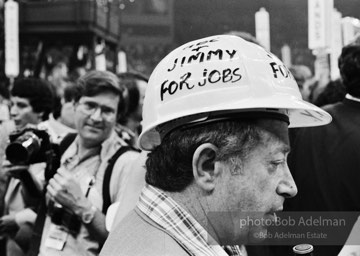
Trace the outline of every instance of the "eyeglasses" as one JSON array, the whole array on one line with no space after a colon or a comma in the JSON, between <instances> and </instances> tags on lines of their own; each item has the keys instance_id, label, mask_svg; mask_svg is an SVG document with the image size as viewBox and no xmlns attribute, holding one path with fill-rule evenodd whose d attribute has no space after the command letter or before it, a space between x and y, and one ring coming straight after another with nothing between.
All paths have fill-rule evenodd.
<instances>
[{"instance_id":1,"label":"eyeglasses","mask_svg":"<svg viewBox=\"0 0 360 256\"><path fill-rule=\"evenodd\" d=\"M104 119L109 120L115 117L116 113L116 111L115 109L108 106L100 105L94 102L88 101L81 102L80 100L79 105L80 106L82 112L87 115L92 115L99 109L100 109L101 115Z\"/></svg>"}]
</instances>

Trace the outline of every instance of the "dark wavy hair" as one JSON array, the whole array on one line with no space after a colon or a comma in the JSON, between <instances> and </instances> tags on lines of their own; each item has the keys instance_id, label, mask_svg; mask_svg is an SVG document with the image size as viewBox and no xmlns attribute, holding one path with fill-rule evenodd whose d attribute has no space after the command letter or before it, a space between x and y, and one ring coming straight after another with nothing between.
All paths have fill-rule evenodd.
<instances>
[{"instance_id":1,"label":"dark wavy hair","mask_svg":"<svg viewBox=\"0 0 360 256\"><path fill-rule=\"evenodd\" d=\"M37 78L20 78L14 82L13 88L11 90L11 95L17 97L25 98L28 99L34 111L38 113L43 112L42 121L47 120L49 115L53 110L55 98L52 88L50 83L43 79Z\"/></svg>"},{"instance_id":2,"label":"dark wavy hair","mask_svg":"<svg viewBox=\"0 0 360 256\"><path fill-rule=\"evenodd\" d=\"M352 44L344 47L338 61L338 66L340 70L341 77L346 90L349 94L355 97L360 97L360 45L356 44Z\"/></svg>"},{"instance_id":3,"label":"dark wavy hair","mask_svg":"<svg viewBox=\"0 0 360 256\"><path fill-rule=\"evenodd\" d=\"M191 184L194 178L192 168L192 160L195 150L202 144L207 143L211 143L220 149L215 157L216 161L225 161L234 156L244 159L261 141L261 129L256 125L256 121L251 121L227 120L229 121L216 122L200 126L187 129L178 129L165 136L160 145L148 154L148 158L146 162L147 171L145 179L147 183L165 191L178 192L184 190L187 186Z\"/></svg>"}]
</instances>

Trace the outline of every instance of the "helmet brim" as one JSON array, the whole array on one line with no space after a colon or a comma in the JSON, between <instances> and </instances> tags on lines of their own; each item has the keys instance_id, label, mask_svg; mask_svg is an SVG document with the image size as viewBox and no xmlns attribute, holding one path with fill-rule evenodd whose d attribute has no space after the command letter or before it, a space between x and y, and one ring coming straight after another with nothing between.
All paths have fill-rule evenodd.
<instances>
[{"instance_id":1,"label":"helmet brim","mask_svg":"<svg viewBox=\"0 0 360 256\"><path fill-rule=\"evenodd\" d=\"M271 111L274 109L284 110L289 118L289 128L309 127L325 125L331 122L332 118L330 114L318 107L310 103L296 97L289 97L289 95L283 94L279 94L271 97L253 98L242 99L238 101L233 101L225 103L220 106L216 105L212 105L211 108L204 109L203 113L206 113L218 111L228 111L232 113L236 112L265 111ZM140 148L147 150L151 150L156 146L161 144L161 136L157 128L159 124L163 124L177 119L178 118L173 116L170 120L168 116L164 116L155 123L154 123L140 135L138 143ZM180 118L185 116L192 117L191 113L178 113ZM185 119L188 123L189 118Z\"/></svg>"}]
</instances>

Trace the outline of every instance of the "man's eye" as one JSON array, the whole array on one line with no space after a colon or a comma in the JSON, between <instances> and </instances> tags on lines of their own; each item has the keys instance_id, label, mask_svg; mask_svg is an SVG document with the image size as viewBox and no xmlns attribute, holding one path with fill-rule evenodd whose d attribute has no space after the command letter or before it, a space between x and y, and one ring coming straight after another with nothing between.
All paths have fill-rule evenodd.
<instances>
[{"instance_id":1,"label":"man's eye","mask_svg":"<svg viewBox=\"0 0 360 256\"><path fill-rule=\"evenodd\" d=\"M86 102L82 104L86 107L84 108L91 110L89 109L93 109L97 107L98 106L94 103L90 102Z\"/></svg>"},{"instance_id":2,"label":"man's eye","mask_svg":"<svg viewBox=\"0 0 360 256\"><path fill-rule=\"evenodd\" d=\"M25 108L29 105L23 103L20 103L16 104L18 108Z\"/></svg>"},{"instance_id":3,"label":"man's eye","mask_svg":"<svg viewBox=\"0 0 360 256\"><path fill-rule=\"evenodd\" d=\"M103 106L102 111L103 113L107 114L111 114L115 112L113 109L104 107Z\"/></svg>"},{"instance_id":4,"label":"man's eye","mask_svg":"<svg viewBox=\"0 0 360 256\"><path fill-rule=\"evenodd\" d=\"M276 161L272 161L271 163L272 165L277 166L281 165L285 163L285 160L278 160Z\"/></svg>"},{"instance_id":5,"label":"man's eye","mask_svg":"<svg viewBox=\"0 0 360 256\"><path fill-rule=\"evenodd\" d=\"M271 161L270 163L270 167L271 171L275 171L276 170L280 167L284 165L286 162L285 160L278 160L276 161Z\"/></svg>"}]
</instances>

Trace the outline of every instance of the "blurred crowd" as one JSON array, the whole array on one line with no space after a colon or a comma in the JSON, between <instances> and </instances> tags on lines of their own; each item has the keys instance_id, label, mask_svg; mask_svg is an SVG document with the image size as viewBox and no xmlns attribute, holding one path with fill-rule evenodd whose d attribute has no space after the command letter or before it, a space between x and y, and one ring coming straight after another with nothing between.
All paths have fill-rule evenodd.
<instances>
[{"instance_id":1,"label":"blurred crowd","mask_svg":"<svg viewBox=\"0 0 360 256\"><path fill-rule=\"evenodd\" d=\"M134 44L125 46L124 50L127 54L128 58L128 65L135 70L144 74L150 75L153 69L160 61L172 48L171 44L158 45Z\"/></svg>"},{"instance_id":2,"label":"blurred crowd","mask_svg":"<svg viewBox=\"0 0 360 256\"><path fill-rule=\"evenodd\" d=\"M141 129L140 125L143 101L148 77L135 71L116 74L108 71L79 70L74 80L74 73L70 74L65 62L58 61L43 78L25 77L16 79L12 85L1 84L0 164L1 200L0 204L1 216L0 221L1 255L58 255L56 250L62 250L69 255L97 255L111 227L112 219L104 220L111 204L115 214L116 208L115 202L121 202L124 197L133 163L137 159L139 152L136 142ZM66 238L71 233L72 239ZM143 175L139 183L144 179Z\"/></svg>"}]
</instances>

